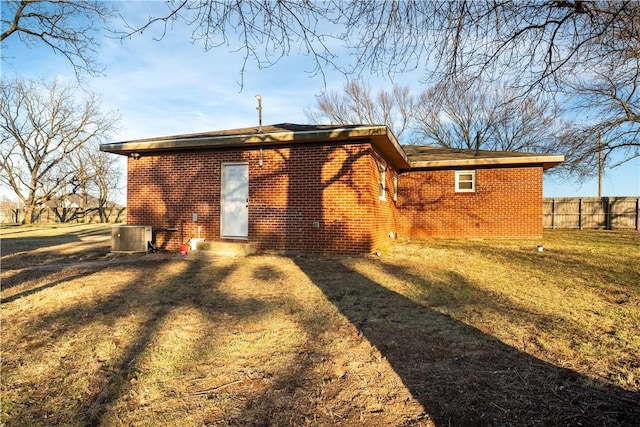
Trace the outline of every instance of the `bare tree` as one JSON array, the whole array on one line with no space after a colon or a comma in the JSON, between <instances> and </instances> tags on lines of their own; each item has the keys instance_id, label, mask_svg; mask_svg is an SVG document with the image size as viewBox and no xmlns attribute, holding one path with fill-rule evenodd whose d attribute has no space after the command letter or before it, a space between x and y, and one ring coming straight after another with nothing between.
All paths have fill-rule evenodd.
<instances>
[{"instance_id":1,"label":"bare tree","mask_svg":"<svg viewBox=\"0 0 640 427\"><path fill-rule=\"evenodd\" d=\"M598 169L598 157L601 152L605 167L614 167L631 159L640 157L640 93L638 76L640 76L640 56L636 56L621 64L604 63L599 66L584 69L582 75L566 82L567 91L572 97L572 111L577 118L573 127L567 129L564 135L564 145L569 148L564 167L578 175L594 175ZM613 159L613 153L622 154L622 161ZM630 51L625 55L633 55Z\"/></svg>"},{"instance_id":2,"label":"bare tree","mask_svg":"<svg viewBox=\"0 0 640 427\"><path fill-rule=\"evenodd\" d=\"M559 134L561 129L557 109L553 103L538 97L529 96L519 97L506 87L496 84L480 84L477 80L461 78L453 81L445 81L433 86L421 95L419 104L414 113L416 137L417 143L454 148L533 152L548 152L558 149Z\"/></svg>"},{"instance_id":3,"label":"bare tree","mask_svg":"<svg viewBox=\"0 0 640 427\"><path fill-rule=\"evenodd\" d=\"M409 128L411 120L411 113L416 104L416 100L409 88L394 84L391 91L380 90L374 95L369 85L356 80L352 80L345 84L343 93L329 92L316 96L317 105L316 110L304 111L308 118L314 122L323 122L327 121L331 124L382 124L387 125L398 139L402 139L403 133Z\"/></svg>"},{"instance_id":4,"label":"bare tree","mask_svg":"<svg viewBox=\"0 0 640 427\"><path fill-rule=\"evenodd\" d=\"M37 207L60 195L69 183L73 181L75 172L68 164L70 156L80 148L93 141L99 141L109 135L115 128L117 118L114 113L105 113L100 110L100 99L92 94L81 100L76 99L74 86L57 82L27 81L17 80L1 83L0 114L0 182L10 187L24 205L26 210L24 222L32 223Z\"/></svg>"},{"instance_id":5,"label":"bare tree","mask_svg":"<svg viewBox=\"0 0 640 427\"><path fill-rule=\"evenodd\" d=\"M421 144L453 148L476 149L496 149L495 144L492 148L488 146L492 136L495 115L494 106L489 98L489 93L485 91L470 90L469 86L464 82L443 82L425 91L420 97L419 104L413 115L416 121L415 129Z\"/></svg>"},{"instance_id":6,"label":"bare tree","mask_svg":"<svg viewBox=\"0 0 640 427\"><path fill-rule=\"evenodd\" d=\"M328 121L332 124L386 124L402 142L455 148L534 152L546 152L559 150L561 123L554 103L533 96L517 97L507 88L494 84L480 85L472 79L461 79L457 81L442 82L425 91L416 99L407 88L394 85L391 92L381 90L373 97L371 87L354 80L346 84L343 93L330 92L317 96L317 109L305 113L311 121Z\"/></svg>"},{"instance_id":7,"label":"bare tree","mask_svg":"<svg viewBox=\"0 0 640 427\"><path fill-rule=\"evenodd\" d=\"M108 210L112 208L114 195L121 187L122 171L118 164L118 159L108 153L102 152L96 150L92 152L92 160L93 169L95 173L91 182L90 191L97 197L98 206L101 222L108 222L110 216Z\"/></svg>"},{"instance_id":8,"label":"bare tree","mask_svg":"<svg viewBox=\"0 0 640 427\"><path fill-rule=\"evenodd\" d=\"M19 203L11 199L4 194L0 199L0 223L6 224L7 223L17 223L19 219L20 206Z\"/></svg>"},{"instance_id":9,"label":"bare tree","mask_svg":"<svg viewBox=\"0 0 640 427\"><path fill-rule=\"evenodd\" d=\"M109 20L115 16L115 10L111 2L64 0L51 1L39 0L3 1L1 15L2 31L0 35L0 46L4 47L5 39L17 37L27 46L43 44L51 48L54 53L63 55L73 67L78 76L84 72L95 74L101 71L96 59L98 53L99 43L96 37ZM3 55L3 61L8 59Z\"/></svg>"},{"instance_id":10,"label":"bare tree","mask_svg":"<svg viewBox=\"0 0 640 427\"><path fill-rule=\"evenodd\" d=\"M93 141L77 149L70 158L69 164L73 170L73 177L68 186L67 194L79 194L82 198L84 211L89 208L89 198L98 206L91 206L98 210L101 222L108 222L108 210L111 199L120 188L121 183L122 171L118 164L119 158L99 150L99 145Z\"/></svg>"}]
</instances>

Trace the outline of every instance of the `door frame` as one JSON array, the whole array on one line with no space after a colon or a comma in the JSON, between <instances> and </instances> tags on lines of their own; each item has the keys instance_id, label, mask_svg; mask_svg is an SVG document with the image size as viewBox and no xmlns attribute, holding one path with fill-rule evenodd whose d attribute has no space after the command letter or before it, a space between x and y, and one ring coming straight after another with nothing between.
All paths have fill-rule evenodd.
<instances>
[{"instance_id":1,"label":"door frame","mask_svg":"<svg viewBox=\"0 0 640 427\"><path fill-rule=\"evenodd\" d=\"M249 232L249 210L248 206L249 202L249 162L225 162L221 163L220 178L220 238L226 239L247 240ZM224 234L225 230L225 168L229 166L245 166L247 175L247 185L246 183L247 195L246 200L247 206L246 213L247 231L245 236L228 236Z\"/></svg>"}]
</instances>

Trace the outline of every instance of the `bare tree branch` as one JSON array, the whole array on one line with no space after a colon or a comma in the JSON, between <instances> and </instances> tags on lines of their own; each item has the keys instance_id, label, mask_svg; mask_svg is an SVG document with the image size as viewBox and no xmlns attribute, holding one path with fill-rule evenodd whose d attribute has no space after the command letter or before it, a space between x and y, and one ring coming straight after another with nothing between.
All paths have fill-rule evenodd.
<instances>
[{"instance_id":1,"label":"bare tree branch","mask_svg":"<svg viewBox=\"0 0 640 427\"><path fill-rule=\"evenodd\" d=\"M402 139L405 131L409 128L411 120L410 112L415 108L416 100L409 88L394 85L391 92L380 90L376 95L372 94L370 85L354 80L345 84L343 95L336 92L329 92L316 96L317 105L316 110L304 112L311 121L321 123L327 121L331 124L382 124L387 125L398 139Z\"/></svg>"},{"instance_id":2,"label":"bare tree branch","mask_svg":"<svg viewBox=\"0 0 640 427\"><path fill-rule=\"evenodd\" d=\"M4 46L8 38L18 37L27 46L34 46L38 44L43 44L51 48L54 53L64 56L73 67L78 77L85 73L92 75L100 74L102 70L97 61L99 43L96 37L100 31L115 14L113 5L107 2L91 1L60 0L56 1L35 0L3 1L2 6L2 31L0 35L0 46ZM9 60L3 55L3 61Z\"/></svg>"},{"instance_id":3,"label":"bare tree branch","mask_svg":"<svg viewBox=\"0 0 640 427\"><path fill-rule=\"evenodd\" d=\"M191 36L192 41L201 43L205 51L224 46L239 46L232 48L243 55L245 61L240 71L242 76L249 61L254 61L260 69L267 68L275 64L284 57L293 54L302 54L310 57L315 64L313 69L308 71L313 75L324 75L324 68L329 67L341 69L329 43L340 38L317 24L322 23L325 27L334 22L336 13L331 7L332 2L325 3L301 0L258 1L254 0L202 0L196 1L172 0L167 2L167 12L160 16L152 16L144 23L125 22L125 30L116 34L124 40L158 25L161 25L160 38L176 23L192 27Z\"/></svg>"}]
</instances>

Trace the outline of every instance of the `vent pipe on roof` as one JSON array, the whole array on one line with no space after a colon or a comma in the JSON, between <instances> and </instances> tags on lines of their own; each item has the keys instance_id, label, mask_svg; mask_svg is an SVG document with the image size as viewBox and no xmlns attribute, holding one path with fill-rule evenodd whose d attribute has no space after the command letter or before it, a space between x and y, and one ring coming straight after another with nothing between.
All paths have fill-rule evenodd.
<instances>
[{"instance_id":1,"label":"vent pipe on roof","mask_svg":"<svg viewBox=\"0 0 640 427\"><path fill-rule=\"evenodd\" d=\"M256 98L258 102L258 106L256 109L258 110L259 114L259 124L258 133L261 133L262 131L262 99L260 95L259 94L254 97Z\"/></svg>"}]
</instances>

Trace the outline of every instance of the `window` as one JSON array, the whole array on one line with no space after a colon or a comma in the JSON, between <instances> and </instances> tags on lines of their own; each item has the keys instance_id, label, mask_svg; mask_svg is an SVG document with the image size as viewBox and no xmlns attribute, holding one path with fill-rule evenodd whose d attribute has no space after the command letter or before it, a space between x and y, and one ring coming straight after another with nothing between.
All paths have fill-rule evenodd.
<instances>
[{"instance_id":1,"label":"window","mask_svg":"<svg viewBox=\"0 0 640 427\"><path fill-rule=\"evenodd\" d=\"M395 176L393 178L393 200L396 201L398 200L398 178L399 177Z\"/></svg>"},{"instance_id":2,"label":"window","mask_svg":"<svg viewBox=\"0 0 640 427\"><path fill-rule=\"evenodd\" d=\"M476 178L475 171L455 171L455 192L476 192Z\"/></svg>"},{"instance_id":3,"label":"window","mask_svg":"<svg viewBox=\"0 0 640 427\"><path fill-rule=\"evenodd\" d=\"M378 166L379 174L379 200L384 201L386 200L386 167L383 165L379 164Z\"/></svg>"}]
</instances>

